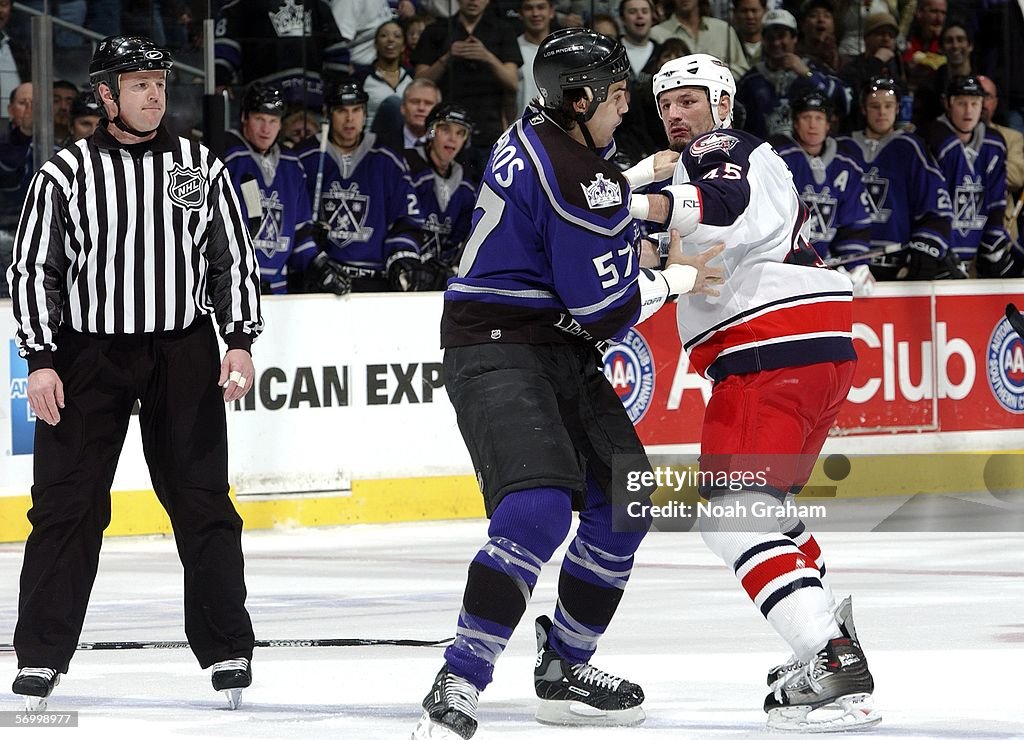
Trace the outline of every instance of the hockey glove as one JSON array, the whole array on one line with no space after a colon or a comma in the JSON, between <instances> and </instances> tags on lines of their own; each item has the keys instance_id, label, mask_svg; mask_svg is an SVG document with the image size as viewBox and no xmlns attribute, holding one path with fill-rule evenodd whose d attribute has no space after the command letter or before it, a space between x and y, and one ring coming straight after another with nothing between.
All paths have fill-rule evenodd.
<instances>
[{"instance_id":1,"label":"hockey glove","mask_svg":"<svg viewBox=\"0 0 1024 740\"><path fill-rule=\"evenodd\" d=\"M351 279L346 273L342 265L321 252L315 256L305 273L304 293L333 293L340 296L348 294L352 288Z\"/></svg>"},{"instance_id":2,"label":"hockey glove","mask_svg":"<svg viewBox=\"0 0 1024 740\"><path fill-rule=\"evenodd\" d=\"M982 243L979 247L976 258L976 270L978 278L1004 278L1012 276L1013 263L1011 243L1005 239L995 245L989 245Z\"/></svg>"},{"instance_id":3,"label":"hockey glove","mask_svg":"<svg viewBox=\"0 0 1024 740\"><path fill-rule=\"evenodd\" d=\"M905 246L905 260L904 264L897 273L897 280L934 280L944 268L941 249L935 244L919 240L912 240Z\"/></svg>"},{"instance_id":4,"label":"hockey glove","mask_svg":"<svg viewBox=\"0 0 1024 740\"><path fill-rule=\"evenodd\" d=\"M399 292L410 292L433 290L437 279L437 273L430 265L413 258L404 257L395 260L388 269L388 280L392 290Z\"/></svg>"}]
</instances>

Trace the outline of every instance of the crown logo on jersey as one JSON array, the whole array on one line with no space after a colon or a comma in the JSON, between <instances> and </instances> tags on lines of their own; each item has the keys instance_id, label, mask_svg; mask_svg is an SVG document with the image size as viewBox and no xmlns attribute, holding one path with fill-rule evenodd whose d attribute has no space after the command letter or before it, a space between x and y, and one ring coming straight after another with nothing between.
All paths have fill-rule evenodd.
<instances>
[{"instance_id":1,"label":"crown logo on jersey","mask_svg":"<svg viewBox=\"0 0 1024 740\"><path fill-rule=\"evenodd\" d=\"M306 10L295 0L285 0L277 12L267 12L272 24L278 37L301 37L312 33L312 11Z\"/></svg>"},{"instance_id":2,"label":"crown logo on jersey","mask_svg":"<svg viewBox=\"0 0 1024 740\"><path fill-rule=\"evenodd\" d=\"M622 196L619 184L606 178L604 174L597 172L596 179L587 186L581 186L589 207L593 209L605 208L617 206L622 204Z\"/></svg>"}]
</instances>

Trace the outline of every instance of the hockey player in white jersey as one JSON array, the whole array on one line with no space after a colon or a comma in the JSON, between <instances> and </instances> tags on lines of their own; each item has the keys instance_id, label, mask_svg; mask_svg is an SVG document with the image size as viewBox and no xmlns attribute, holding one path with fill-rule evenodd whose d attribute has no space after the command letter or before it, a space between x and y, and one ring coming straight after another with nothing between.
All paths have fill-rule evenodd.
<instances>
[{"instance_id":1,"label":"hockey player in white jersey","mask_svg":"<svg viewBox=\"0 0 1024 740\"><path fill-rule=\"evenodd\" d=\"M851 385L856 361L851 324L852 285L848 277L826 267L808 242L807 217L787 166L766 142L730 127L735 83L728 67L711 55L695 54L670 61L653 77L654 93L671 147L681 153L671 184L657 194L632 196L631 212L680 233L687 252L724 241L725 282L719 296L681 296L677 324L693 368L715 382L703 423L700 468L715 480L736 480L736 474L761 473L747 478L766 482L740 491L704 486L700 494L734 512L749 512L749 516L701 517L700 526L705 543L734 570L751 600L793 650L793 659L769 673L770 691L765 702L769 728L778 731L840 731L876 724L881 717L872 707L873 680L852 625L847 601L837 609L818 544L800 520L753 514L774 507L802 489Z\"/></svg>"}]
</instances>

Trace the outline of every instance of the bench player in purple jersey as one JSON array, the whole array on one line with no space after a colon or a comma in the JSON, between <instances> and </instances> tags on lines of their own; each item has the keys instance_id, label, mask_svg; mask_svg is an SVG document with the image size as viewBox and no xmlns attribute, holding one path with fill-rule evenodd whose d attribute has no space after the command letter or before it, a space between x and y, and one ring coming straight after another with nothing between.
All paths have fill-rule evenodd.
<instances>
[{"instance_id":1,"label":"bench player in purple jersey","mask_svg":"<svg viewBox=\"0 0 1024 740\"><path fill-rule=\"evenodd\" d=\"M458 275L448 283L441 327L447 390L476 470L490 523L487 541L471 562L454 642L423 703L424 713L413 738L469 738L476 732L478 694L491 682L494 665L524 613L541 569L569 533L573 508L580 510L580 523L562 565L554 614L537 619L538 656L534 675L539 721L556 724L630 725L644 720L641 686L596 668L589 661L617 608L630 575L635 552L651 521L638 519L632 527L612 528L612 456L630 456L638 468L650 470L642 446L622 404L601 370L600 345L622 336L676 293L712 291L721 273L705 266L718 247L686 261L674 239L664 272L639 268L639 227L628 213L629 184L606 155L613 153L612 136L627 109L629 60L618 41L577 27L550 34L539 47L533 70L541 96L498 140L487 165ZM649 500L649 488L630 494L614 485L617 503Z\"/></svg>"}]
</instances>

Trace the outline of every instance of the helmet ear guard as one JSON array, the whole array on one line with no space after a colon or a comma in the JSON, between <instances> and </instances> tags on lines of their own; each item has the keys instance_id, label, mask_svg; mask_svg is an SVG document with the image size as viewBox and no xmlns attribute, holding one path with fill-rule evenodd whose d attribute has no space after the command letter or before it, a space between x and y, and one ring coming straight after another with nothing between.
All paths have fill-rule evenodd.
<instances>
[{"instance_id":1,"label":"helmet ear guard","mask_svg":"<svg viewBox=\"0 0 1024 740\"><path fill-rule=\"evenodd\" d=\"M720 59L708 54L692 54L666 62L654 76L652 83L656 101L663 92L682 87L697 87L706 89L716 129L731 126L736 89L736 83L731 71ZM723 94L728 95L729 110L724 118L719 118L718 108Z\"/></svg>"}]
</instances>

